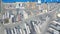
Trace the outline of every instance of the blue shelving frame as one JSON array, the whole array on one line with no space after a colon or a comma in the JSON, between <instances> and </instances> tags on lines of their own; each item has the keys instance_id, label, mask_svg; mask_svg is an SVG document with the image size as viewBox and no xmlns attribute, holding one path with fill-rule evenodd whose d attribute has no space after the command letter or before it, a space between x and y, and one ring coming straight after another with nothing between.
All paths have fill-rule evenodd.
<instances>
[{"instance_id":1,"label":"blue shelving frame","mask_svg":"<svg viewBox=\"0 0 60 34\"><path fill-rule=\"evenodd\" d=\"M2 2L6 3L10 3L19 2L38 2L38 0L2 0ZM60 0L39 0L41 3L60 3Z\"/></svg>"}]
</instances>

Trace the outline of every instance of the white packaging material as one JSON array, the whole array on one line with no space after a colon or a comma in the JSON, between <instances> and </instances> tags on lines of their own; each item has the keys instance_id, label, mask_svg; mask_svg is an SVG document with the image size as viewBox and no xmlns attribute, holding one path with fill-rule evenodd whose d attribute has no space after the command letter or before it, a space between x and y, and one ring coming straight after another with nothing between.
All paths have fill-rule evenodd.
<instances>
[{"instance_id":1,"label":"white packaging material","mask_svg":"<svg viewBox=\"0 0 60 34\"><path fill-rule=\"evenodd\" d=\"M30 34L30 31L29 26L26 26L27 34Z\"/></svg>"},{"instance_id":2,"label":"white packaging material","mask_svg":"<svg viewBox=\"0 0 60 34\"><path fill-rule=\"evenodd\" d=\"M58 16L59 17L60 17L60 13L56 15Z\"/></svg>"},{"instance_id":3,"label":"white packaging material","mask_svg":"<svg viewBox=\"0 0 60 34\"><path fill-rule=\"evenodd\" d=\"M12 34L14 34L13 31L14 30L11 30Z\"/></svg>"},{"instance_id":4,"label":"white packaging material","mask_svg":"<svg viewBox=\"0 0 60 34\"><path fill-rule=\"evenodd\" d=\"M26 29L26 22L24 25Z\"/></svg>"},{"instance_id":5,"label":"white packaging material","mask_svg":"<svg viewBox=\"0 0 60 34\"><path fill-rule=\"evenodd\" d=\"M23 34L26 34L24 30L22 30L23 32Z\"/></svg>"},{"instance_id":6,"label":"white packaging material","mask_svg":"<svg viewBox=\"0 0 60 34\"><path fill-rule=\"evenodd\" d=\"M22 6L22 3L20 3L20 6Z\"/></svg>"},{"instance_id":7,"label":"white packaging material","mask_svg":"<svg viewBox=\"0 0 60 34\"><path fill-rule=\"evenodd\" d=\"M15 16L13 15L12 14L9 20L10 23L12 23L12 18Z\"/></svg>"},{"instance_id":8,"label":"white packaging material","mask_svg":"<svg viewBox=\"0 0 60 34\"><path fill-rule=\"evenodd\" d=\"M40 30L41 33L41 27L42 27L39 22L38 26Z\"/></svg>"},{"instance_id":9,"label":"white packaging material","mask_svg":"<svg viewBox=\"0 0 60 34\"><path fill-rule=\"evenodd\" d=\"M4 31L5 33L3 34L7 34L6 28Z\"/></svg>"},{"instance_id":10,"label":"white packaging material","mask_svg":"<svg viewBox=\"0 0 60 34\"><path fill-rule=\"evenodd\" d=\"M10 17L9 22L12 23L12 19Z\"/></svg>"},{"instance_id":11,"label":"white packaging material","mask_svg":"<svg viewBox=\"0 0 60 34\"><path fill-rule=\"evenodd\" d=\"M59 31L54 30L54 34L59 34Z\"/></svg>"},{"instance_id":12,"label":"white packaging material","mask_svg":"<svg viewBox=\"0 0 60 34\"><path fill-rule=\"evenodd\" d=\"M24 19L27 19L28 18L28 14L24 11L23 10Z\"/></svg>"},{"instance_id":13,"label":"white packaging material","mask_svg":"<svg viewBox=\"0 0 60 34\"><path fill-rule=\"evenodd\" d=\"M16 8L19 8L19 4L20 3L16 2Z\"/></svg>"},{"instance_id":14,"label":"white packaging material","mask_svg":"<svg viewBox=\"0 0 60 34\"><path fill-rule=\"evenodd\" d=\"M31 23L34 25L34 22Z\"/></svg>"},{"instance_id":15,"label":"white packaging material","mask_svg":"<svg viewBox=\"0 0 60 34\"><path fill-rule=\"evenodd\" d=\"M55 29L52 28L47 29L51 32Z\"/></svg>"},{"instance_id":16,"label":"white packaging material","mask_svg":"<svg viewBox=\"0 0 60 34\"><path fill-rule=\"evenodd\" d=\"M18 15L16 18L16 21L18 21Z\"/></svg>"},{"instance_id":17,"label":"white packaging material","mask_svg":"<svg viewBox=\"0 0 60 34\"><path fill-rule=\"evenodd\" d=\"M14 27L15 34L17 34L16 29Z\"/></svg>"},{"instance_id":18,"label":"white packaging material","mask_svg":"<svg viewBox=\"0 0 60 34\"><path fill-rule=\"evenodd\" d=\"M23 34L21 28L20 30L20 34Z\"/></svg>"},{"instance_id":19,"label":"white packaging material","mask_svg":"<svg viewBox=\"0 0 60 34\"><path fill-rule=\"evenodd\" d=\"M47 13L47 10L43 10L43 13Z\"/></svg>"},{"instance_id":20,"label":"white packaging material","mask_svg":"<svg viewBox=\"0 0 60 34\"><path fill-rule=\"evenodd\" d=\"M10 18L13 18L15 16L13 15L12 14Z\"/></svg>"},{"instance_id":21,"label":"white packaging material","mask_svg":"<svg viewBox=\"0 0 60 34\"><path fill-rule=\"evenodd\" d=\"M6 13L4 14L4 18L7 18Z\"/></svg>"},{"instance_id":22,"label":"white packaging material","mask_svg":"<svg viewBox=\"0 0 60 34\"><path fill-rule=\"evenodd\" d=\"M20 34L17 28L16 30L17 34Z\"/></svg>"},{"instance_id":23,"label":"white packaging material","mask_svg":"<svg viewBox=\"0 0 60 34\"><path fill-rule=\"evenodd\" d=\"M55 21L52 21L55 23L60 25L60 23Z\"/></svg>"},{"instance_id":24,"label":"white packaging material","mask_svg":"<svg viewBox=\"0 0 60 34\"><path fill-rule=\"evenodd\" d=\"M7 18L9 18L9 12L7 12Z\"/></svg>"},{"instance_id":25,"label":"white packaging material","mask_svg":"<svg viewBox=\"0 0 60 34\"><path fill-rule=\"evenodd\" d=\"M2 18L5 19L5 15L4 14Z\"/></svg>"},{"instance_id":26,"label":"white packaging material","mask_svg":"<svg viewBox=\"0 0 60 34\"><path fill-rule=\"evenodd\" d=\"M31 33L29 28L30 27L25 24L25 29L26 27L27 34L30 34Z\"/></svg>"},{"instance_id":27,"label":"white packaging material","mask_svg":"<svg viewBox=\"0 0 60 34\"><path fill-rule=\"evenodd\" d=\"M35 24L34 27L37 34L41 34L39 27Z\"/></svg>"}]
</instances>

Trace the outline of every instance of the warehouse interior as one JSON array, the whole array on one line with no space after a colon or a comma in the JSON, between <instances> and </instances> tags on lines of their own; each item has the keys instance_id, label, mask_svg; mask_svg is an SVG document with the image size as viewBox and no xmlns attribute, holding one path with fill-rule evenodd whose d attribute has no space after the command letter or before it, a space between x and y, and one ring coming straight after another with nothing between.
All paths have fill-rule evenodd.
<instances>
[{"instance_id":1,"label":"warehouse interior","mask_svg":"<svg viewBox=\"0 0 60 34\"><path fill-rule=\"evenodd\" d=\"M0 34L60 34L60 0L56 1L58 0L48 0L50 1L46 0L0 0Z\"/></svg>"}]
</instances>

